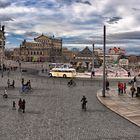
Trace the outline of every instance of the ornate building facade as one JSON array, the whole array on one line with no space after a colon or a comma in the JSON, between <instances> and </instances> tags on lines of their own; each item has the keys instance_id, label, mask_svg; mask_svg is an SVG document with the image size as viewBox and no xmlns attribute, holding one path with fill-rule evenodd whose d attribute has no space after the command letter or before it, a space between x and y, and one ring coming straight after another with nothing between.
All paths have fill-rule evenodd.
<instances>
[{"instance_id":1,"label":"ornate building facade","mask_svg":"<svg viewBox=\"0 0 140 140\"><path fill-rule=\"evenodd\" d=\"M4 51L5 53L4 49L5 51L5 38L6 40L5 35L4 26L3 24L2 28L0 24L0 63L1 65L4 64L5 55Z\"/></svg>"},{"instance_id":2,"label":"ornate building facade","mask_svg":"<svg viewBox=\"0 0 140 140\"><path fill-rule=\"evenodd\" d=\"M20 46L20 58L22 61L35 62L59 62L61 61L62 53L62 39L57 39L53 37L49 37L45 35L41 34L43 35L41 35L36 38L34 38L34 42L27 42L25 39Z\"/></svg>"},{"instance_id":3,"label":"ornate building facade","mask_svg":"<svg viewBox=\"0 0 140 140\"><path fill-rule=\"evenodd\" d=\"M85 67L86 69L91 70L93 58L93 53L88 47L85 47L84 49L77 54L76 54L74 58L74 59L70 62L78 68L81 67ZM98 52L94 52L95 53L94 58L94 66L96 67L100 67L102 62L101 61L101 60L98 55Z\"/></svg>"},{"instance_id":4,"label":"ornate building facade","mask_svg":"<svg viewBox=\"0 0 140 140\"><path fill-rule=\"evenodd\" d=\"M62 58L63 62L69 62L74 58L75 54L75 53L70 50L69 49L64 47L63 49L62 47Z\"/></svg>"}]
</instances>

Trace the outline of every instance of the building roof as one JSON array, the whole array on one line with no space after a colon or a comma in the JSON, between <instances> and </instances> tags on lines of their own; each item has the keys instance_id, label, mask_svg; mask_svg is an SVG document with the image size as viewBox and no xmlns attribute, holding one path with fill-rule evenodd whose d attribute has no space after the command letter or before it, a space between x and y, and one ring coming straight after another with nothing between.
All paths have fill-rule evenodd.
<instances>
[{"instance_id":1,"label":"building roof","mask_svg":"<svg viewBox=\"0 0 140 140\"><path fill-rule=\"evenodd\" d=\"M43 38L44 39L48 39L60 41L62 39L58 38L54 38L54 36L51 37L43 34L33 39L36 41L38 39Z\"/></svg>"},{"instance_id":2,"label":"building roof","mask_svg":"<svg viewBox=\"0 0 140 140\"><path fill-rule=\"evenodd\" d=\"M92 57L92 51L87 47L86 47L75 56L77 57Z\"/></svg>"},{"instance_id":3,"label":"building roof","mask_svg":"<svg viewBox=\"0 0 140 140\"><path fill-rule=\"evenodd\" d=\"M115 48L110 48L109 51L113 50L115 53L116 54L125 53L125 50L118 47L113 47Z\"/></svg>"}]
</instances>

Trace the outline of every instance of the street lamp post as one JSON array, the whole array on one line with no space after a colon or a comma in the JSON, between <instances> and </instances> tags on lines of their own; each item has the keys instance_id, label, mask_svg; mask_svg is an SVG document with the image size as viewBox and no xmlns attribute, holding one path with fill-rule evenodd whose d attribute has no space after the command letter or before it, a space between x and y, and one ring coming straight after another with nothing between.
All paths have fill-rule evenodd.
<instances>
[{"instance_id":1,"label":"street lamp post","mask_svg":"<svg viewBox=\"0 0 140 140\"><path fill-rule=\"evenodd\" d=\"M104 24L104 39L103 52L103 87L102 96L105 97L106 84L106 80L105 67L106 67L105 63L105 59L106 47L106 27Z\"/></svg>"}]
</instances>

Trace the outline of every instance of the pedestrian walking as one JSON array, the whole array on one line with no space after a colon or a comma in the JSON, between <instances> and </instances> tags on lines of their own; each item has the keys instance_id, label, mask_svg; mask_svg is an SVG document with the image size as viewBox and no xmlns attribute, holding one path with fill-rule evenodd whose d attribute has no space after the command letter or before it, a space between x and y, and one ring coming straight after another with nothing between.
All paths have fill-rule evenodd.
<instances>
[{"instance_id":1,"label":"pedestrian walking","mask_svg":"<svg viewBox=\"0 0 140 140\"><path fill-rule=\"evenodd\" d=\"M118 77L118 73L116 71L115 77Z\"/></svg>"},{"instance_id":2,"label":"pedestrian walking","mask_svg":"<svg viewBox=\"0 0 140 140\"><path fill-rule=\"evenodd\" d=\"M109 82L110 81L106 80L106 90L109 90Z\"/></svg>"},{"instance_id":3,"label":"pedestrian walking","mask_svg":"<svg viewBox=\"0 0 140 140\"><path fill-rule=\"evenodd\" d=\"M24 79L23 77L21 81L23 87L24 84Z\"/></svg>"},{"instance_id":4,"label":"pedestrian walking","mask_svg":"<svg viewBox=\"0 0 140 140\"><path fill-rule=\"evenodd\" d=\"M124 88L124 87L123 83L120 83L120 90L121 94L123 94Z\"/></svg>"},{"instance_id":5,"label":"pedestrian walking","mask_svg":"<svg viewBox=\"0 0 140 140\"><path fill-rule=\"evenodd\" d=\"M121 92L121 84L122 83L118 82L118 94L122 93Z\"/></svg>"},{"instance_id":6,"label":"pedestrian walking","mask_svg":"<svg viewBox=\"0 0 140 140\"><path fill-rule=\"evenodd\" d=\"M87 100L85 96L83 96L81 100L82 104L82 110L86 111L87 108L86 107Z\"/></svg>"},{"instance_id":7,"label":"pedestrian walking","mask_svg":"<svg viewBox=\"0 0 140 140\"><path fill-rule=\"evenodd\" d=\"M22 108L24 114L25 112L25 105L26 103L24 98L22 102Z\"/></svg>"},{"instance_id":8,"label":"pedestrian walking","mask_svg":"<svg viewBox=\"0 0 140 140\"><path fill-rule=\"evenodd\" d=\"M93 71L91 71L91 78L93 78L95 76L95 72Z\"/></svg>"},{"instance_id":9,"label":"pedestrian walking","mask_svg":"<svg viewBox=\"0 0 140 140\"><path fill-rule=\"evenodd\" d=\"M31 89L31 81L29 79L28 83L28 87L30 91Z\"/></svg>"},{"instance_id":10,"label":"pedestrian walking","mask_svg":"<svg viewBox=\"0 0 140 140\"><path fill-rule=\"evenodd\" d=\"M12 83L13 87L14 89L15 87L15 81L14 79Z\"/></svg>"},{"instance_id":11,"label":"pedestrian walking","mask_svg":"<svg viewBox=\"0 0 140 140\"><path fill-rule=\"evenodd\" d=\"M18 111L21 111L22 109L22 102L21 97L18 102L18 107L19 105Z\"/></svg>"},{"instance_id":12,"label":"pedestrian walking","mask_svg":"<svg viewBox=\"0 0 140 140\"><path fill-rule=\"evenodd\" d=\"M124 93L126 93L126 87L127 89L126 84L126 83L123 84Z\"/></svg>"},{"instance_id":13,"label":"pedestrian walking","mask_svg":"<svg viewBox=\"0 0 140 140\"><path fill-rule=\"evenodd\" d=\"M7 75L9 78L10 73L10 69L8 69Z\"/></svg>"},{"instance_id":14,"label":"pedestrian walking","mask_svg":"<svg viewBox=\"0 0 140 140\"><path fill-rule=\"evenodd\" d=\"M132 99L136 90L133 84L131 88L130 88L132 97Z\"/></svg>"},{"instance_id":15,"label":"pedestrian walking","mask_svg":"<svg viewBox=\"0 0 140 140\"><path fill-rule=\"evenodd\" d=\"M10 80L8 78L7 83L9 89L10 86Z\"/></svg>"},{"instance_id":16,"label":"pedestrian walking","mask_svg":"<svg viewBox=\"0 0 140 140\"><path fill-rule=\"evenodd\" d=\"M10 86L14 88L15 88L15 81L13 80L11 85Z\"/></svg>"},{"instance_id":17,"label":"pedestrian walking","mask_svg":"<svg viewBox=\"0 0 140 140\"><path fill-rule=\"evenodd\" d=\"M13 108L11 109L16 110L16 104L14 100L13 103Z\"/></svg>"},{"instance_id":18,"label":"pedestrian walking","mask_svg":"<svg viewBox=\"0 0 140 140\"><path fill-rule=\"evenodd\" d=\"M128 73L128 77L131 77L131 74L129 70Z\"/></svg>"}]
</instances>

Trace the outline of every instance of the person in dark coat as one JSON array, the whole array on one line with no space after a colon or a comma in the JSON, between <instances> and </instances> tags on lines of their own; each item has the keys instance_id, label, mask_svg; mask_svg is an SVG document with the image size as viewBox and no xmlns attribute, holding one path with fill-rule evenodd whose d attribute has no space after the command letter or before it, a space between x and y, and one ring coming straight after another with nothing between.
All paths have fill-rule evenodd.
<instances>
[{"instance_id":1,"label":"person in dark coat","mask_svg":"<svg viewBox=\"0 0 140 140\"><path fill-rule=\"evenodd\" d=\"M124 88L124 93L126 93L126 87L127 89L126 84L127 83L124 83L124 87L123 90Z\"/></svg>"},{"instance_id":2,"label":"person in dark coat","mask_svg":"<svg viewBox=\"0 0 140 140\"><path fill-rule=\"evenodd\" d=\"M18 102L19 109L17 110L20 111L22 110L22 102L21 97Z\"/></svg>"},{"instance_id":3,"label":"person in dark coat","mask_svg":"<svg viewBox=\"0 0 140 140\"><path fill-rule=\"evenodd\" d=\"M128 77L131 77L131 74L129 70L128 73Z\"/></svg>"},{"instance_id":4,"label":"person in dark coat","mask_svg":"<svg viewBox=\"0 0 140 140\"><path fill-rule=\"evenodd\" d=\"M14 100L13 103L13 108L11 109L16 110L16 104Z\"/></svg>"},{"instance_id":5,"label":"person in dark coat","mask_svg":"<svg viewBox=\"0 0 140 140\"><path fill-rule=\"evenodd\" d=\"M109 90L109 82L110 81L106 80L106 90Z\"/></svg>"},{"instance_id":6,"label":"person in dark coat","mask_svg":"<svg viewBox=\"0 0 140 140\"><path fill-rule=\"evenodd\" d=\"M87 100L85 96L83 96L81 100L82 104L82 108L85 112L86 110L86 106Z\"/></svg>"},{"instance_id":7,"label":"person in dark coat","mask_svg":"<svg viewBox=\"0 0 140 140\"><path fill-rule=\"evenodd\" d=\"M136 90L133 84L131 88L130 88L132 97L132 99Z\"/></svg>"},{"instance_id":8,"label":"person in dark coat","mask_svg":"<svg viewBox=\"0 0 140 140\"><path fill-rule=\"evenodd\" d=\"M22 104L22 108L24 114L25 112L25 102L26 104L25 99L23 99Z\"/></svg>"},{"instance_id":9,"label":"person in dark coat","mask_svg":"<svg viewBox=\"0 0 140 140\"><path fill-rule=\"evenodd\" d=\"M31 81L29 79L28 83L28 87L30 91L31 89Z\"/></svg>"}]
</instances>

